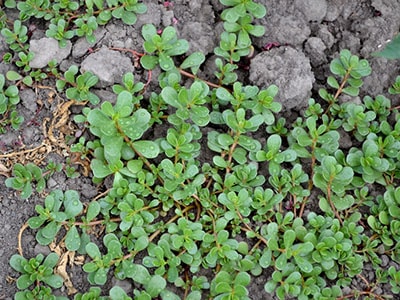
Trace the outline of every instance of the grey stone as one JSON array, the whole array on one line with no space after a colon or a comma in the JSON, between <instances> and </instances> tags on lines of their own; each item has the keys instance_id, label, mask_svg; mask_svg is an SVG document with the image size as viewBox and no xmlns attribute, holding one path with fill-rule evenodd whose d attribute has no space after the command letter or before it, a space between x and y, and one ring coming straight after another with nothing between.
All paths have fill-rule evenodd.
<instances>
[{"instance_id":1,"label":"grey stone","mask_svg":"<svg viewBox=\"0 0 400 300\"><path fill-rule=\"evenodd\" d=\"M0 144L2 149L3 147L7 148L13 148L15 145L15 141L17 140L17 136L16 136L15 132L9 131L1 135L1 139Z\"/></svg>"},{"instance_id":2,"label":"grey stone","mask_svg":"<svg viewBox=\"0 0 400 300\"><path fill-rule=\"evenodd\" d=\"M50 177L47 181L47 187L50 189L52 189L58 186L58 184L55 180Z\"/></svg>"},{"instance_id":3,"label":"grey stone","mask_svg":"<svg viewBox=\"0 0 400 300\"><path fill-rule=\"evenodd\" d=\"M71 41L67 41L67 44L65 48L60 48L56 39L46 37L39 40L30 40L30 51L34 53L34 58L29 64L31 68L42 68L46 67L49 62L54 59L59 63L69 55L71 51L72 45Z\"/></svg>"},{"instance_id":4,"label":"grey stone","mask_svg":"<svg viewBox=\"0 0 400 300\"><path fill-rule=\"evenodd\" d=\"M81 57L87 53L91 47L95 46L94 45L89 43L86 39L85 37L80 37L74 44L74 46L72 50L72 57L77 58ZM98 28L94 33L94 34L96 38L96 43L100 41L105 34L106 30L103 28Z\"/></svg>"},{"instance_id":5,"label":"grey stone","mask_svg":"<svg viewBox=\"0 0 400 300\"><path fill-rule=\"evenodd\" d=\"M327 12L327 8L328 6L326 1L324 0L296 0L295 2L295 6L297 6L299 10L303 13L307 20L308 21L319 21L319 22L323 20Z\"/></svg>"},{"instance_id":6,"label":"grey stone","mask_svg":"<svg viewBox=\"0 0 400 300\"><path fill-rule=\"evenodd\" d=\"M307 40L307 41L305 45L305 50L306 54L310 57L311 64L314 66L318 66L326 62L327 62L326 56L324 52L326 48L325 44L323 42L320 38L316 37L312 37Z\"/></svg>"},{"instance_id":7,"label":"grey stone","mask_svg":"<svg viewBox=\"0 0 400 300\"><path fill-rule=\"evenodd\" d=\"M183 27L192 22L197 22L211 24L215 23L214 7L209 4L209 1L191 1L193 0L175 1L169 1L173 2L173 6L171 10L174 12L174 16L178 19L178 28L180 28L179 24L184 24Z\"/></svg>"},{"instance_id":8,"label":"grey stone","mask_svg":"<svg viewBox=\"0 0 400 300\"><path fill-rule=\"evenodd\" d=\"M341 11L340 17L341 17L350 21L355 19L356 18L361 18L363 17L362 13L364 12L360 11L360 5L359 1L345 1L347 2L346 5L343 5ZM336 1L331 1L336 3L334 4L337 5Z\"/></svg>"},{"instance_id":9,"label":"grey stone","mask_svg":"<svg viewBox=\"0 0 400 300\"><path fill-rule=\"evenodd\" d=\"M126 73L134 71L134 67L131 61L128 57L117 51L110 50L106 47L103 47L97 52L91 54L82 62L81 67L81 72L89 71L99 77L100 82L100 86L104 87L113 85L116 82L121 82L122 76Z\"/></svg>"},{"instance_id":10,"label":"grey stone","mask_svg":"<svg viewBox=\"0 0 400 300\"><path fill-rule=\"evenodd\" d=\"M276 100L282 103L284 111L292 109L300 110L307 107L309 98L311 94L312 86L315 80L313 73L311 71L311 67L309 59L305 56L303 52L294 49L290 47L280 47L259 54L251 61L250 70L250 79L251 83L256 85L261 88L265 88L272 84L277 84L279 91Z\"/></svg>"},{"instance_id":11,"label":"grey stone","mask_svg":"<svg viewBox=\"0 0 400 300\"><path fill-rule=\"evenodd\" d=\"M342 288L342 292L344 295L349 294L353 293L352 292L352 289L350 287L346 286Z\"/></svg>"},{"instance_id":12,"label":"grey stone","mask_svg":"<svg viewBox=\"0 0 400 300\"><path fill-rule=\"evenodd\" d=\"M162 25L165 27L170 26L172 23L172 21L174 17L174 12L172 11L164 11L162 18Z\"/></svg>"},{"instance_id":13,"label":"grey stone","mask_svg":"<svg viewBox=\"0 0 400 300\"><path fill-rule=\"evenodd\" d=\"M386 267L389 263L390 260L388 256L386 255L382 255L381 258L382 262L381 265L382 267Z\"/></svg>"},{"instance_id":14,"label":"grey stone","mask_svg":"<svg viewBox=\"0 0 400 300\"><path fill-rule=\"evenodd\" d=\"M327 3L327 12L324 18L325 21L332 22L336 20L340 15L342 12L346 2L346 0L328 0Z\"/></svg>"},{"instance_id":15,"label":"grey stone","mask_svg":"<svg viewBox=\"0 0 400 300\"><path fill-rule=\"evenodd\" d=\"M127 38L124 43L124 48L129 49L134 49L135 45L132 38Z\"/></svg>"},{"instance_id":16,"label":"grey stone","mask_svg":"<svg viewBox=\"0 0 400 300\"><path fill-rule=\"evenodd\" d=\"M0 65L0 74L5 74L13 67L10 64L1 62Z\"/></svg>"},{"instance_id":17,"label":"grey stone","mask_svg":"<svg viewBox=\"0 0 400 300\"><path fill-rule=\"evenodd\" d=\"M106 45L110 47L123 48L124 46L124 42L127 37L127 32L126 27L121 26L117 20L115 23L108 23L106 26L106 31L107 31L104 37L104 41L103 45Z\"/></svg>"},{"instance_id":18,"label":"grey stone","mask_svg":"<svg viewBox=\"0 0 400 300\"><path fill-rule=\"evenodd\" d=\"M299 15L299 16L288 15L284 17L282 16L276 16L274 15L268 18L261 20L261 24L267 29L264 35L256 40L257 43L260 48L266 44L272 42L278 42L281 44L287 44L296 46L301 45L307 40L311 33L310 27L303 17Z\"/></svg>"},{"instance_id":19,"label":"grey stone","mask_svg":"<svg viewBox=\"0 0 400 300\"><path fill-rule=\"evenodd\" d=\"M215 10L216 11L221 11L225 8L223 4L220 4L222 3L218 0L210 0L210 4L211 3ZM265 4L263 5L265 5L269 4L267 3Z\"/></svg>"},{"instance_id":20,"label":"grey stone","mask_svg":"<svg viewBox=\"0 0 400 300\"><path fill-rule=\"evenodd\" d=\"M212 27L205 23L194 22L188 24L184 27L180 33L180 37L181 37L189 41L190 46L189 50L189 54L193 52L199 51L203 53L212 53L216 43L215 42L216 35Z\"/></svg>"},{"instance_id":21,"label":"grey stone","mask_svg":"<svg viewBox=\"0 0 400 300\"><path fill-rule=\"evenodd\" d=\"M88 199L93 199L97 194L97 190L92 187L91 185L84 183L81 187L81 192L82 196L83 196Z\"/></svg>"},{"instance_id":22,"label":"grey stone","mask_svg":"<svg viewBox=\"0 0 400 300\"><path fill-rule=\"evenodd\" d=\"M317 37L319 37L324 43L327 48L329 48L333 46L335 42L335 38L329 30L327 26L325 25L321 25L317 33Z\"/></svg>"},{"instance_id":23,"label":"grey stone","mask_svg":"<svg viewBox=\"0 0 400 300\"><path fill-rule=\"evenodd\" d=\"M72 65L76 65L72 59L65 59L67 60L63 60L59 65L59 67L58 65L60 71L63 72L67 71Z\"/></svg>"},{"instance_id":24,"label":"grey stone","mask_svg":"<svg viewBox=\"0 0 400 300\"><path fill-rule=\"evenodd\" d=\"M34 251L35 255L42 254L46 256L51 253L51 252L48 246L44 246L39 244L37 244L34 249Z\"/></svg>"},{"instance_id":25,"label":"grey stone","mask_svg":"<svg viewBox=\"0 0 400 300\"><path fill-rule=\"evenodd\" d=\"M31 145L39 139L40 137L41 132L37 129L41 127L39 126L23 126L22 131L24 143L27 144ZM31 116L32 118L32 115Z\"/></svg>"},{"instance_id":26,"label":"grey stone","mask_svg":"<svg viewBox=\"0 0 400 300\"><path fill-rule=\"evenodd\" d=\"M360 39L355 35L351 32L347 31L345 31L342 33L342 37L340 38L339 45L339 49L347 49L351 51L353 53L358 53L360 49L361 43Z\"/></svg>"},{"instance_id":27,"label":"grey stone","mask_svg":"<svg viewBox=\"0 0 400 300\"><path fill-rule=\"evenodd\" d=\"M385 0L372 0L371 2L371 6L375 8L381 12L383 17L390 16L388 15L395 17L396 15L398 20L399 16L398 12L400 9L400 3L399 1Z\"/></svg>"},{"instance_id":28,"label":"grey stone","mask_svg":"<svg viewBox=\"0 0 400 300\"><path fill-rule=\"evenodd\" d=\"M200 1L191 1L190 0L189 5L190 10L194 12L200 9L201 9L202 2Z\"/></svg>"},{"instance_id":29,"label":"grey stone","mask_svg":"<svg viewBox=\"0 0 400 300\"><path fill-rule=\"evenodd\" d=\"M105 89L97 89L93 92L101 99L107 99L110 103L115 104L117 99L117 95L114 93Z\"/></svg>"},{"instance_id":30,"label":"grey stone","mask_svg":"<svg viewBox=\"0 0 400 300\"><path fill-rule=\"evenodd\" d=\"M340 137L340 145L341 149L349 149L353 144L352 137L349 135L350 134L342 129L339 129Z\"/></svg>"},{"instance_id":31,"label":"grey stone","mask_svg":"<svg viewBox=\"0 0 400 300\"><path fill-rule=\"evenodd\" d=\"M137 15L137 21L135 25L135 27L140 28L145 24L152 24L156 26L157 28L161 23L161 6L153 2L156 2L151 0L146 3L145 3L147 7L147 11L145 14L141 14Z\"/></svg>"},{"instance_id":32,"label":"grey stone","mask_svg":"<svg viewBox=\"0 0 400 300\"><path fill-rule=\"evenodd\" d=\"M400 66L400 62L390 61L390 65L385 58L376 58L368 59L372 70L371 74L363 79L364 83L362 89L367 94L373 97L379 94L386 93L389 87L393 84L394 80L399 73Z\"/></svg>"},{"instance_id":33,"label":"grey stone","mask_svg":"<svg viewBox=\"0 0 400 300\"><path fill-rule=\"evenodd\" d=\"M126 293L130 293L131 292L133 287L131 281L127 280L119 280L114 278L116 277L113 277L112 282L114 286L118 286L123 289Z\"/></svg>"},{"instance_id":34,"label":"grey stone","mask_svg":"<svg viewBox=\"0 0 400 300\"><path fill-rule=\"evenodd\" d=\"M2 53L8 51L8 46L6 42L4 37L2 36L0 36L0 52Z\"/></svg>"},{"instance_id":35,"label":"grey stone","mask_svg":"<svg viewBox=\"0 0 400 300\"><path fill-rule=\"evenodd\" d=\"M362 47L359 53L364 56L369 56L371 52L380 50L380 45L384 45L388 40L393 38L397 33L400 25L400 20L397 16L395 20L394 15L388 15L388 18L392 19L392 22L388 22L385 18L370 18L366 19L362 22L358 22L354 27L353 31L357 32L357 37L363 40Z\"/></svg>"},{"instance_id":36,"label":"grey stone","mask_svg":"<svg viewBox=\"0 0 400 300\"><path fill-rule=\"evenodd\" d=\"M37 109L37 105L35 92L31 89L23 89L19 93L21 101L24 107L28 109L30 112L34 113Z\"/></svg>"}]
</instances>

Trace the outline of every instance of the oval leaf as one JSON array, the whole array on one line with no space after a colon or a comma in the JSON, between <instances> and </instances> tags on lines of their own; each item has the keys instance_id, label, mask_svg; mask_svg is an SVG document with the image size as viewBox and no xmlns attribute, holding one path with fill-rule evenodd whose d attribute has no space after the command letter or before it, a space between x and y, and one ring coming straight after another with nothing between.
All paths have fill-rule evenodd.
<instances>
[{"instance_id":1,"label":"oval leaf","mask_svg":"<svg viewBox=\"0 0 400 300\"><path fill-rule=\"evenodd\" d=\"M133 146L135 149L137 151L146 158L153 158L157 157L160 151L159 147L155 142L151 141L137 141L133 143Z\"/></svg>"},{"instance_id":2,"label":"oval leaf","mask_svg":"<svg viewBox=\"0 0 400 300\"><path fill-rule=\"evenodd\" d=\"M77 229L76 226L72 226L68 232L67 233L65 238L65 242L66 248L70 251L75 251L79 249L80 247L81 240Z\"/></svg>"}]
</instances>

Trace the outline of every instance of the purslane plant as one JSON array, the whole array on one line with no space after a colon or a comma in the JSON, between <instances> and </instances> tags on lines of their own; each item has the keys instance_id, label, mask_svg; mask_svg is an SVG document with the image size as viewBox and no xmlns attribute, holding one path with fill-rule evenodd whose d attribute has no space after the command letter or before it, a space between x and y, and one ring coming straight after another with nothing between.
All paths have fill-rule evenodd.
<instances>
[{"instance_id":1,"label":"purslane plant","mask_svg":"<svg viewBox=\"0 0 400 300\"><path fill-rule=\"evenodd\" d=\"M131 25L135 24L137 19L137 14L142 14L146 12L147 8L144 4L136 0L115 0L101 1L91 0L83 2L81 1L64 1L58 0L53 2L49 1L36 1L32 0L22 1L8 0L6 5L10 8L18 8L20 15L20 20L25 20L33 17L39 19L50 20L49 28L46 32L47 37L52 37L59 41L60 47L65 47L68 40L75 36L85 36L89 43L95 43L94 30L100 25L105 25L113 18L120 19L126 24ZM5 29L8 31L3 33L8 36L9 30Z\"/></svg>"},{"instance_id":2,"label":"purslane plant","mask_svg":"<svg viewBox=\"0 0 400 300\"><path fill-rule=\"evenodd\" d=\"M195 76L205 58L200 52L185 57L189 42L179 39L173 26L165 28L159 33L151 23L142 27L145 54L138 54L142 67L150 72L156 68L162 70L158 79L160 91L145 98L147 84L135 82L133 73L124 74L121 84L112 86L117 101L100 100L91 90L97 82L97 77L88 72L78 75L78 68L73 66L61 76L54 68L59 93L64 92L67 98L99 105L84 108L74 119L90 132L90 140L81 137L71 148L90 161L93 182L106 190L101 196L85 204L75 190L53 190L35 207L36 215L27 220L29 227L35 231L37 241L42 245L63 241L66 250L87 256L83 268L91 285L104 285L111 276L134 283L133 289L127 293L115 285L108 293L96 287L75 295L74 299L113 299L250 299L249 288L253 277L263 275L265 293L275 293L278 298L295 297L302 300L348 298L358 293L375 297L373 289L355 291L353 295L343 295L342 288L350 286L355 276L361 276L365 264L372 263L383 274L377 254L383 250L395 263L400 263L399 236L400 192L396 185L400 177L399 149L400 125L398 113L383 96L365 97L362 104L340 103L340 95L357 96L364 77L371 72L368 62L345 50L330 65L333 75L327 78L328 89L320 89L320 99L311 99L304 115L291 124L276 116L283 107L273 99L279 91L275 84L263 89L236 81L237 62L251 51L250 37L261 35L262 29L252 23L253 19L263 17L266 11L262 5L246 0L220 0L228 8L221 15L225 29L216 53L216 85ZM54 297L52 291L61 285L52 270L57 263L55 254L50 254L46 260L41 256L29 260L17 255L11 259L11 266L20 273L18 299ZM125 1L86 1L86 16L75 20L76 34L92 40L92 30L96 28L92 14L100 26L115 17L132 23L134 14L145 11L135 0ZM62 17L81 6L80 2L56 2L54 11L47 11L48 2L43 1L35 12L30 1L19 1L18 6L23 17L33 16L50 20L61 43L70 37L69 26ZM36 187L44 188L43 173L34 166L15 165L14 177L7 179L7 185L22 191L23 198L32 192L31 183L36 180ZM398 269L392 268L385 275L395 293L398 289ZM358 141L349 149L342 149L340 139L344 131ZM368 186L382 186L386 191L382 195L370 196ZM97 229L104 232L98 242L90 236ZM394 115L395 124L386 120ZM183 76L192 79L183 84Z\"/></svg>"},{"instance_id":3,"label":"purslane plant","mask_svg":"<svg viewBox=\"0 0 400 300\"><path fill-rule=\"evenodd\" d=\"M52 288L60 288L63 284L63 280L61 276L53 273L53 269L57 264L59 258L56 253L51 253L46 257L40 253L34 258L28 260L22 256L17 254L13 255L10 260L10 264L14 269L22 274L17 281L17 286L21 291L15 295L15 299L58 299L62 300L62 297L56 297L52 295ZM33 285L36 286L31 290L27 289Z\"/></svg>"},{"instance_id":4,"label":"purslane plant","mask_svg":"<svg viewBox=\"0 0 400 300\"><path fill-rule=\"evenodd\" d=\"M24 119L23 117L18 115L16 108L16 105L20 102L19 91L18 87L15 85L10 85L6 86L6 79L4 75L0 73L0 118L1 116L0 124L0 132L3 133L6 131L8 126L11 125L13 129L19 129L20 126Z\"/></svg>"},{"instance_id":5,"label":"purslane plant","mask_svg":"<svg viewBox=\"0 0 400 300\"><path fill-rule=\"evenodd\" d=\"M7 187L10 187L20 192L20 196L22 199L26 199L30 197L32 193L33 188L32 187L32 182L36 182L36 191L41 192L45 187L45 180L43 177L42 171L39 167L32 163L28 163L25 167L22 164L16 163L13 168L13 173L14 177L6 179L5 183Z\"/></svg>"},{"instance_id":6,"label":"purslane plant","mask_svg":"<svg viewBox=\"0 0 400 300\"><path fill-rule=\"evenodd\" d=\"M56 82L57 89L61 91L65 88L67 84L70 85L65 92L68 99L74 100L79 102L82 101L88 101L93 104L97 104L100 100L97 95L89 90L96 85L98 81L98 77L88 71L83 73L84 74L77 75L79 70L77 66L73 65L65 72L63 77L57 76L59 78Z\"/></svg>"}]
</instances>

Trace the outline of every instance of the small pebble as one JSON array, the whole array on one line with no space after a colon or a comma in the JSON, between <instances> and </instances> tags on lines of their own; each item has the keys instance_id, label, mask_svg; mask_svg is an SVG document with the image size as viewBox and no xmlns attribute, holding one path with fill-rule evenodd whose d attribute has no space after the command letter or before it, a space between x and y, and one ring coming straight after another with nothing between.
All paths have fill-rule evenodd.
<instances>
[{"instance_id":1,"label":"small pebble","mask_svg":"<svg viewBox=\"0 0 400 300\"><path fill-rule=\"evenodd\" d=\"M37 244L34 249L35 256L36 255L37 255L41 253L42 254L46 256L51 252L48 246L44 246L39 244Z\"/></svg>"},{"instance_id":2,"label":"small pebble","mask_svg":"<svg viewBox=\"0 0 400 300\"><path fill-rule=\"evenodd\" d=\"M382 267L386 267L389 263L390 260L389 259L387 255L383 255L380 257L382 261L381 265Z\"/></svg>"}]
</instances>

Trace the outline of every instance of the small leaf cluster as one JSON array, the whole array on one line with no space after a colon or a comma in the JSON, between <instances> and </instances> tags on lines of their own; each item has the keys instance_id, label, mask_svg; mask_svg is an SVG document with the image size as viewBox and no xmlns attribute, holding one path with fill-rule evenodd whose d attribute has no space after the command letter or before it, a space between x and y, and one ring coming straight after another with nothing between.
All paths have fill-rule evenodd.
<instances>
[{"instance_id":1,"label":"small leaf cluster","mask_svg":"<svg viewBox=\"0 0 400 300\"><path fill-rule=\"evenodd\" d=\"M131 300L132 298L128 296L122 288L118 286L115 286L109 290L109 297L105 296L101 296L101 289L98 287L91 287L88 292L83 293L79 293L74 296L74 300L84 300L95 299L104 300L111 299L115 300L120 299L127 300Z\"/></svg>"},{"instance_id":2,"label":"small leaf cluster","mask_svg":"<svg viewBox=\"0 0 400 300\"><path fill-rule=\"evenodd\" d=\"M22 199L26 199L30 197L33 189L32 184L35 183L37 192L41 192L45 187L45 180L43 177L42 171L39 167L32 163L29 163L25 166L19 163L16 163L13 168L13 173L14 177L6 179L5 183L7 187L12 188L20 192L20 196Z\"/></svg>"},{"instance_id":3,"label":"small leaf cluster","mask_svg":"<svg viewBox=\"0 0 400 300\"><path fill-rule=\"evenodd\" d=\"M10 85L6 86L6 79L4 75L0 73L0 118L1 116L0 123L0 133L5 133L10 125L14 129L19 129L20 126L24 119L23 117L18 115L16 108L17 104L20 102L19 93L19 88L15 85Z\"/></svg>"},{"instance_id":4,"label":"small leaf cluster","mask_svg":"<svg viewBox=\"0 0 400 300\"><path fill-rule=\"evenodd\" d=\"M238 68L238 62L243 58L252 56L254 49L252 45L251 36L258 37L264 35L265 29L263 26L254 24L254 19L258 19L263 18L266 14L266 9L263 5L250 0L219 0L223 5L228 6L221 14L221 18L223 21L224 32L221 34L219 46L214 49L214 53L219 57L214 61L218 69L215 74L219 80L219 85L226 85L234 83L237 79L237 75L233 72Z\"/></svg>"},{"instance_id":5,"label":"small leaf cluster","mask_svg":"<svg viewBox=\"0 0 400 300\"><path fill-rule=\"evenodd\" d=\"M121 19L125 24L132 25L137 21L137 15L147 12L147 6L136 0L109 0L105 2L96 0L86 1L59 0L55 1L30 0L24 1L7 0L4 5L8 8L17 8L19 12L19 19L9 21L6 14L1 11L0 27L2 35L9 46L10 52L5 53L2 58L6 63L15 63L19 72L11 71L7 73L7 79L11 81L17 81L16 85L23 84L30 86L35 82L41 81L50 75L54 75L62 82L67 82L74 86L68 89L67 98L82 101L88 100L94 104L100 100L93 94L88 92L88 87L92 87L99 79L88 72L78 76L76 83L73 77L77 72L76 70L69 70L68 78L61 78L56 67L56 62L50 62L48 67L43 70L38 69L32 70L30 63L34 57L34 53L29 51L28 39L31 33L24 22L31 18L43 19L49 23L46 32L46 36L56 39L61 47L66 47L67 41L76 36L81 37L85 36L88 42L92 44L96 43L95 31L99 25L106 25L112 18ZM23 120L13 110L1 123L2 128L9 123L16 129ZM56 85L64 87L65 83L59 83Z\"/></svg>"},{"instance_id":6,"label":"small leaf cluster","mask_svg":"<svg viewBox=\"0 0 400 300\"><path fill-rule=\"evenodd\" d=\"M48 245L53 241L62 227L72 221L72 225L68 226L68 232L65 237L65 245L68 250L73 251L79 250L84 244L88 237L84 232L80 237L77 226L73 224L75 217L80 214L83 208L83 205L79 199L79 196L77 192L73 190L69 190L64 193L58 190L55 190L45 198L44 206L40 205L35 205L35 210L38 215L30 218L28 221L29 228L41 228L37 231L36 238L40 245ZM93 205L91 205L85 220L85 222L90 222L96 215L96 211L98 214L98 208Z\"/></svg>"},{"instance_id":7,"label":"small leaf cluster","mask_svg":"<svg viewBox=\"0 0 400 300\"><path fill-rule=\"evenodd\" d=\"M371 229L375 232L379 234L379 238L386 247L392 247L398 244L400 240L399 231L400 222L398 213L400 212L400 188L396 188L392 186L388 186L387 190L382 197L379 198L380 202L372 206L371 209L372 214L368 216L367 221ZM398 250L394 253L398 254Z\"/></svg>"},{"instance_id":8,"label":"small leaf cluster","mask_svg":"<svg viewBox=\"0 0 400 300\"><path fill-rule=\"evenodd\" d=\"M27 43L28 39L28 30L27 26L23 25L21 21L22 20L15 20L12 29L9 28L5 26L1 29L1 33L4 38L5 38L5 42L9 45L10 50L17 52L23 51L27 51L29 47Z\"/></svg>"},{"instance_id":9,"label":"small leaf cluster","mask_svg":"<svg viewBox=\"0 0 400 300\"><path fill-rule=\"evenodd\" d=\"M12 28L5 26L1 29L1 35L5 38L5 42L9 45L9 49L14 53L8 52L3 55L3 61L7 63L14 63L18 68L18 72L14 71L7 71L7 79L11 81L18 81L28 86L32 86L34 80L36 81L40 81L48 77L47 72L54 68L55 62L50 62L44 73L42 70L32 70L30 63L34 57L34 53L29 51L28 38L29 34L27 26L23 25L22 20L18 19L14 21Z\"/></svg>"},{"instance_id":10,"label":"small leaf cluster","mask_svg":"<svg viewBox=\"0 0 400 300\"><path fill-rule=\"evenodd\" d=\"M224 28L226 32L230 33L234 33L237 37L237 48L242 49L248 48L252 45L250 35L258 37L263 35L265 32L265 28L260 25L253 25L252 23L254 18L263 18L266 14L266 10L264 6L260 4L250 1L223 0L220 2L230 8L225 9L221 15L221 17L224 21Z\"/></svg>"},{"instance_id":11,"label":"small leaf cluster","mask_svg":"<svg viewBox=\"0 0 400 300\"><path fill-rule=\"evenodd\" d=\"M142 27L142 35L145 40L143 47L148 54L155 54L153 55L143 55L140 60L143 67L146 69L150 70L155 68L158 64L162 70L169 71L176 67L171 57L186 53L189 48L189 45L187 41L182 39L177 39L176 30L171 26L164 28L161 34L158 34L155 26L151 24L147 24Z\"/></svg>"},{"instance_id":12,"label":"small leaf cluster","mask_svg":"<svg viewBox=\"0 0 400 300\"><path fill-rule=\"evenodd\" d=\"M33 194L34 190L39 193L43 192L46 185L46 180L50 178L54 173L64 171L68 177L70 168L72 168L67 165L64 169L62 163L56 163L50 160L44 168L39 167L33 163L29 163L25 165L18 163L14 164L12 171L12 177L6 179L5 182L6 186L15 190L19 192L19 196L23 199L27 199Z\"/></svg>"},{"instance_id":13,"label":"small leaf cluster","mask_svg":"<svg viewBox=\"0 0 400 300\"><path fill-rule=\"evenodd\" d=\"M59 41L60 48L67 46L67 41L76 36L80 37L85 36L88 42L93 44L96 40L94 32L98 27L98 25L106 25L112 18L121 19L125 24L132 25L137 21L137 14L142 14L146 12L147 8L144 4L136 0L114 0L100 1L96 0L84 1L71 1L67 0L47 1L30 0L22 1L15 0L7 1L7 7L12 8L17 7L20 13L19 18L24 21L32 17L39 19L43 19L50 22L45 36L51 37ZM6 36L10 36L10 30L6 29ZM20 34L14 30L16 35ZM13 38L17 41L20 39Z\"/></svg>"},{"instance_id":14,"label":"small leaf cluster","mask_svg":"<svg viewBox=\"0 0 400 300\"><path fill-rule=\"evenodd\" d=\"M77 75L79 71L78 67L76 65L72 65L67 71L65 71L63 76L55 75L59 78L56 82L56 86L59 91L65 90L65 94L68 99L73 100L80 102L88 101L93 104L97 104L100 100L97 95L90 91L90 88L94 87L98 82L98 77L90 72L88 71L84 72L83 74ZM65 89L67 84L71 87Z\"/></svg>"},{"instance_id":15,"label":"small leaf cluster","mask_svg":"<svg viewBox=\"0 0 400 300\"><path fill-rule=\"evenodd\" d=\"M18 279L16 284L20 291L16 293L15 298L16 300L25 299L65 299L65 297L57 297L52 294L52 288L60 288L63 284L63 280L61 276L53 273L53 269L57 264L59 258L56 253L51 253L45 257L41 254L39 254L34 258L28 260L22 256L18 254L13 255L10 260L11 267L22 274ZM33 290L27 289L33 285L35 286Z\"/></svg>"}]
</instances>

